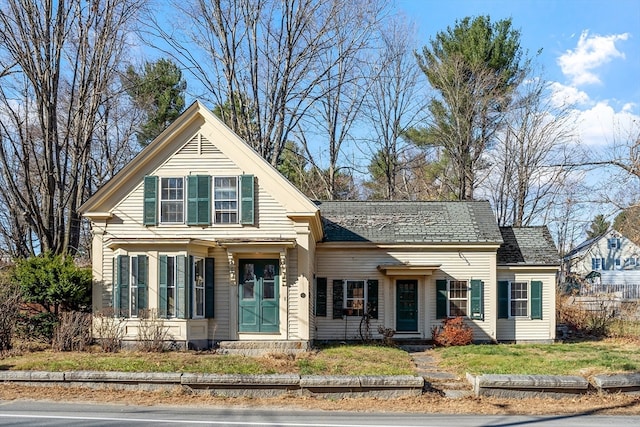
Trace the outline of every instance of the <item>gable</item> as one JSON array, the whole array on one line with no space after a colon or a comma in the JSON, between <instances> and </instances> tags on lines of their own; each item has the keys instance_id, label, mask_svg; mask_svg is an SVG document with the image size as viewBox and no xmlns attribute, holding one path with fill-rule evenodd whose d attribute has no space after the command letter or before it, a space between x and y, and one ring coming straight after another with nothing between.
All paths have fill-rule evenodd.
<instances>
[{"instance_id":1,"label":"gable","mask_svg":"<svg viewBox=\"0 0 640 427\"><path fill-rule=\"evenodd\" d=\"M211 175L210 164L215 164L215 175L230 173L238 175L247 174L255 175L262 188L275 197L289 215L308 218L311 222L319 222L318 208L267 162L200 103L196 101L173 123L143 150L117 174L82 205L79 210L85 216L90 218L109 217L109 213L128 194L141 185L145 176L150 175L162 168L174 168L177 173L207 171Z\"/></svg>"}]
</instances>

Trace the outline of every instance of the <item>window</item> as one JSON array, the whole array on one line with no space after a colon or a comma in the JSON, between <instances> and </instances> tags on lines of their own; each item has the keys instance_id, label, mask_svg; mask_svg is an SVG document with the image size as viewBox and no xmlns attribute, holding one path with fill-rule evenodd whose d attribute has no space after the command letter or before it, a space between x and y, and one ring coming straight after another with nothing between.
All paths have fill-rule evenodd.
<instances>
[{"instance_id":1,"label":"window","mask_svg":"<svg viewBox=\"0 0 640 427\"><path fill-rule=\"evenodd\" d=\"M621 247L621 242L619 238L609 238L608 241L608 248L611 249L617 249Z\"/></svg>"},{"instance_id":2,"label":"window","mask_svg":"<svg viewBox=\"0 0 640 427\"><path fill-rule=\"evenodd\" d=\"M204 299L205 291L205 282L204 259L200 258L195 258L193 266L193 302L194 300L193 315L194 318L204 318L204 307L205 303Z\"/></svg>"},{"instance_id":3,"label":"window","mask_svg":"<svg viewBox=\"0 0 640 427\"><path fill-rule=\"evenodd\" d=\"M467 316L472 319L477 320L484 320L484 282L474 278L470 282L462 280L454 280L438 279L436 282L436 317L440 319L449 317L462 316Z\"/></svg>"},{"instance_id":4,"label":"window","mask_svg":"<svg viewBox=\"0 0 640 427\"><path fill-rule=\"evenodd\" d=\"M466 281L449 281L449 301L448 314L450 317L461 316L466 316L467 312L467 299L468 287Z\"/></svg>"},{"instance_id":5,"label":"window","mask_svg":"<svg viewBox=\"0 0 640 427\"><path fill-rule=\"evenodd\" d=\"M638 264L637 259L638 258L630 257L632 258L628 258L625 262L625 266L630 267L634 267Z\"/></svg>"},{"instance_id":6,"label":"window","mask_svg":"<svg viewBox=\"0 0 640 427\"><path fill-rule=\"evenodd\" d=\"M115 315L123 317L137 317L144 314L143 311L148 309L148 259L146 255L131 256L127 255L119 255L114 260L113 304Z\"/></svg>"},{"instance_id":7,"label":"window","mask_svg":"<svg viewBox=\"0 0 640 427\"><path fill-rule=\"evenodd\" d=\"M164 316L169 317L176 317L176 285L177 281L176 256L167 256L166 259L166 308Z\"/></svg>"},{"instance_id":8,"label":"window","mask_svg":"<svg viewBox=\"0 0 640 427\"><path fill-rule=\"evenodd\" d=\"M238 198L237 177L221 177L214 179L214 219L215 223L229 224L238 223Z\"/></svg>"},{"instance_id":9,"label":"window","mask_svg":"<svg viewBox=\"0 0 640 427\"><path fill-rule=\"evenodd\" d=\"M369 314L370 318L378 319L378 280L345 280L337 279L333 281L333 318L336 319L345 316L357 316L361 317L365 314Z\"/></svg>"},{"instance_id":10,"label":"window","mask_svg":"<svg viewBox=\"0 0 640 427\"><path fill-rule=\"evenodd\" d=\"M184 223L184 178L161 178L160 216L162 223Z\"/></svg>"},{"instance_id":11,"label":"window","mask_svg":"<svg viewBox=\"0 0 640 427\"><path fill-rule=\"evenodd\" d=\"M530 282L524 281L498 281L498 319L516 319L520 318L537 319L542 319L542 281L532 280Z\"/></svg>"},{"instance_id":12,"label":"window","mask_svg":"<svg viewBox=\"0 0 640 427\"><path fill-rule=\"evenodd\" d=\"M524 317L528 316L528 282L511 282L510 285L509 297L510 311L510 317Z\"/></svg>"},{"instance_id":13,"label":"window","mask_svg":"<svg viewBox=\"0 0 640 427\"><path fill-rule=\"evenodd\" d=\"M615 264L615 268L617 269L621 269L621 259L619 258L617 258L614 260Z\"/></svg>"},{"instance_id":14,"label":"window","mask_svg":"<svg viewBox=\"0 0 640 427\"><path fill-rule=\"evenodd\" d=\"M592 258L592 270L596 271L601 270L605 270L606 268L606 262L605 258Z\"/></svg>"}]
</instances>

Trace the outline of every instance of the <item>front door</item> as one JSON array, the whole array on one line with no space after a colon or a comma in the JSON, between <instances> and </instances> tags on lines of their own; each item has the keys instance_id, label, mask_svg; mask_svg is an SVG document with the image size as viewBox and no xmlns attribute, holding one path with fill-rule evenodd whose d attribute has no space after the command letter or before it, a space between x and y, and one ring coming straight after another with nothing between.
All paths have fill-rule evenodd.
<instances>
[{"instance_id":1,"label":"front door","mask_svg":"<svg viewBox=\"0 0 640 427\"><path fill-rule=\"evenodd\" d=\"M279 332L279 271L278 260L241 260L239 274L239 332Z\"/></svg>"},{"instance_id":2,"label":"front door","mask_svg":"<svg viewBox=\"0 0 640 427\"><path fill-rule=\"evenodd\" d=\"M396 280L396 331L401 332L416 332L418 325L418 294L417 289L418 287L417 280Z\"/></svg>"}]
</instances>

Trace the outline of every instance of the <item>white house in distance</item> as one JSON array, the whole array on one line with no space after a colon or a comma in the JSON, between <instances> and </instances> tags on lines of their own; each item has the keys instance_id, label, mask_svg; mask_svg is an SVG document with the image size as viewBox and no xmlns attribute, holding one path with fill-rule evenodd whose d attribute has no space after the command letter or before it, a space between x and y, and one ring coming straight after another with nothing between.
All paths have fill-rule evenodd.
<instances>
[{"instance_id":1,"label":"white house in distance","mask_svg":"<svg viewBox=\"0 0 640 427\"><path fill-rule=\"evenodd\" d=\"M169 127L79 209L92 223L93 313L109 310L124 318L125 340L136 341L141 312L154 309L169 329L170 340L192 348L208 348L220 343L277 343L305 349L314 341L359 339L359 323L366 311L370 316L370 331L378 338L378 326L395 330L395 339L431 339L432 328L448 316L463 316L472 327L477 341L552 341L555 337L555 277L560 263L547 227L499 228L487 201L439 202L310 201L199 102L195 102Z\"/></svg>"},{"instance_id":2,"label":"white house in distance","mask_svg":"<svg viewBox=\"0 0 640 427\"><path fill-rule=\"evenodd\" d=\"M636 284L640 278L640 247L614 229L610 229L603 235L586 241L578 245L564 257L565 271L580 278L601 278L602 283L624 282L626 278L631 278Z\"/></svg>"}]
</instances>

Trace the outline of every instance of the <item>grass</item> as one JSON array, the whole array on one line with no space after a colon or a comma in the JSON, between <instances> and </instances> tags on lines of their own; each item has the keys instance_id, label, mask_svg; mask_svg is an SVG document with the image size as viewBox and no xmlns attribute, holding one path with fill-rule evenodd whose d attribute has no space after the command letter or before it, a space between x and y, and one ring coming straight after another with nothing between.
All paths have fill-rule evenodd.
<instances>
[{"instance_id":1,"label":"grass","mask_svg":"<svg viewBox=\"0 0 640 427\"><path fill-rule=\"evenodd\" d=\"M291 373L305 375L415 375L415 368L410 356L400 349L373 345L336 345L321 348L315 351L292 356L281 354L272 354L261 357L247 357L231 355L221 355L210 352L179 351L159 353L124 351L118 353L86 352L56 352L49 350L15 352L0 359L0 370L32 370L55 371L87 370L102 371L211 373L226 374L264 374ZM557 344L474 345L461 347L438 348L434 350L441 368L463 375L468 373L579 375L640 371L640 342L617 339L598 341Z\"/></svg>"},{"instance_id":2,"label":"grass","mask_svg":"<svg viewBox=\"0 0 640 427\"><path fill-rule=\"evenodd\" d=\"M405 375L415 373L410 356L402 350L387 347L358 345L326 347L321 351L289 356L282 354L273 354L262 357L247 357L232 355L221 355L213 353L183 352L148 353L128 351L116 353L84 352L55 352L50 350L30 352L5 357L0 360L0 370L76 371L81 370L134 372L170 372L236 374L259 374L296 373L304 375Z\"/></svg>"},{"instance_id":3,"label":"grass","mask_svg":"<svg viewBox=\"0 0 640 427\"><path fill-rule=\"evenodd\" d=\"M461 374L468 372L475 374L515 374L588 375L601 373L632 372L640 371L640 343L631 341L609 339L601 341L581 342L557 344L507 344L441 348L436 350L441 360L441 366Z\"/></svg>"}]
</instances>

